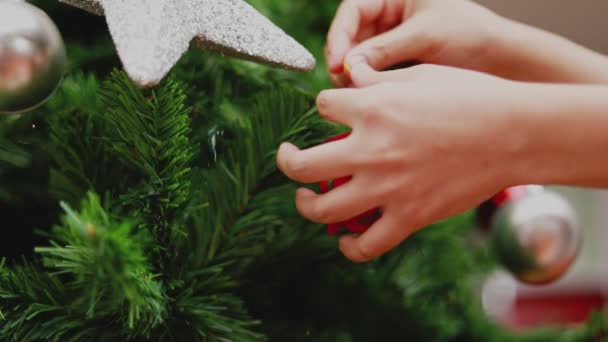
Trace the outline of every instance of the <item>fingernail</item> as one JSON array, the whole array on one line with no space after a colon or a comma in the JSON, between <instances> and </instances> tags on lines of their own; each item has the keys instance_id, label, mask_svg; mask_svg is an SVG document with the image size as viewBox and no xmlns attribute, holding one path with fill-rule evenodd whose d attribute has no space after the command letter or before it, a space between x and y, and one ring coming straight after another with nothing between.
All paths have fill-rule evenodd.
<instances>
[{"instance_id":1,"label":"fingernail","mask_svg":"<svg viewBox=\"0 0 608 342\"><path fill-rule=\"evenodd\" d=\"M365 56L361 55L353 55L347 57L344 64L344 68L349 76L350 75L351 75L354 69L367 64L367 60Z\"/></svg>"},{"instance_id":2,"label":"fingernail","mask_svg":"<svg viewBox=\"0 0 608 342\"><path fill-rule=\"evenodd\" d=\"M352 70L352 65L347 61L345 61L343 65L343 69L346 74L346 75L350 75Z\"/></svg>"},{"instance_id":3,"label":"fingernail","mask_svg":"<svg viewBox=\"0 0 608 342\"><path fill-rule=\"evenodd\" d=\"M293 152L294 148L292 144L285 142L278 147L276 158L277 156L277 162L281 167L286 157L292 153L289 152Z\"/></svg>"},{"instance_id":4,"label":"fingernail","mask_svg":"<svg viewBox=\"0 0 608 342\"><path fill-rule=\"evenodd\" d=\"M286 168L286 164L285 166L286 161L294 150L297 149L295 146L287 142L283 142L279 147L277 151L276 158L276 164L279 169L284 172L285 172Z\"/></svg>"},{"instance_id":5,"label":"fingernail","mask_svg":"<svg viewBox=\"0 0 608 342\"><path fill-rule=\"evenodd\" d=\"M280 145L279 150L296 150L297 148L296 146L288 142L284 142Z\"/></svg>"},{"instance_id":6,"label":"fingernail","mask_svg":"<svg viewBox=\"0 0 608 342\"><path fill-rule=\"evenodd\" d=\"M346 63L349 65L351 69L356 66L362 64L367 64L367 59L364 55L356 54L357 55L352 55L347 57L346 59Z\"/></svg>"},{"instance_id":7,"label":"fingernail","mask_svg":"<svg viewBox=\"0 0 608 342\"><path fill-rule=\"evenodd\" d=\"M341 251L343 255L349 259L353 260L352 255L351 247L353 243L356 238L353 236L349 235L345 235L340 238L338 243L340 251Z\"/></svg>"},{"instance_id":8,"label":"fingernail","mask_svg":"<svg viewBox=\"0 0 608 342\"><path fill-rule=\"evenodd\" d=\"M299 188L296 193L296 195L300 198L305 199L310 198L315 196L316 194L315 192L307 188Z\"/></svg>"}]
</instances>

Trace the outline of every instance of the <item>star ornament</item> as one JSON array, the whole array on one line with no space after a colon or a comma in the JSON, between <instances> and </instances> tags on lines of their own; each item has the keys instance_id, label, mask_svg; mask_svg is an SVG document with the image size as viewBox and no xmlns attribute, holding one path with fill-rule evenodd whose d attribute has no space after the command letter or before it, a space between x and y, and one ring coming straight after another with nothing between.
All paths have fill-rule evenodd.
<instances>
[{"instance_id":1,"label":"star ornament","mask_svg":"<svg viewBox=\"0 0 608 342\"><path fill-rule=\"evenodd\" d=\"M285 69L296 71L311 71L315 66L315 60L311 53L243 0L58 0L98 15L105 15L107 23L121 61L127 73L134 81L143 86L154 86L161 81L191 45L202 49L218 51L226 55Z\"/></svg>"}]
</instances>

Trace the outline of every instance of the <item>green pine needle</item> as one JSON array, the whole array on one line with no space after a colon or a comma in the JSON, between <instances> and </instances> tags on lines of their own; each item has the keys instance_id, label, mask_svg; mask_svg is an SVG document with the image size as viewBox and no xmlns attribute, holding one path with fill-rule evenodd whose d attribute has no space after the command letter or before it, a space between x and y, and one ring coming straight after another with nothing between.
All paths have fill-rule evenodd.
<instances>
[{"instance_id":1,"label":"green pine needle","mask_svg":"<svg viewBox=\"0 0 608 342\"><path fill-rule=\"evenodd\" d=\"M276 169L277 146L285 140L303 148L320 143L343 129L322 120L314 107L314 93L329 86L322 55L325 35L339 0L292 1L258 0L249 1L317 55L320 67L308 74L291 73L192 49L182 58L170 76L153 89L140 89L122 71L107 72L120 65L104 20L53 1L34 1L59 23L70 55L70 70L48 104L22 117L0 117L0 209L4 209L4 222L16 221L2 233L10 239L16 233L43 232L44 243L20 261L12 257L0 260L0 341L193 341L210 342L291 341L352 342L375 341L586 341L608 336L608 318L599 312L578 328L547 328L517 333L505 329L486 317L471 284L496 266L489 249L466 243L472 227L469 214L443 221L420 232L387 255L363 266L351 264L338 252L336 239L325 235L325 228L299 218L293 199L298 185L288 180ZM37 208L39 202L61 207L60 214ZM12 209L21 206L30 209L33 222ZM27 254L32 245L17 250Z\"/></svg>"}]
</instances>

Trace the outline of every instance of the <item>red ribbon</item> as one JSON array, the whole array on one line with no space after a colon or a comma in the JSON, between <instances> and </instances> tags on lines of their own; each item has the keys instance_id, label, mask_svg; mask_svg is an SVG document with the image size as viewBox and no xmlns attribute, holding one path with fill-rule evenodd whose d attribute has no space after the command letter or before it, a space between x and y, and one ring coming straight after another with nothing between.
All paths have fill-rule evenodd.
<instances>
[{"instance_id":1,"label":"red ribbon","mask_svg":"<svg viewBox=\"0 0 608 342\"><path fill-rule=\"evenodd\" d=\"M369 229L373 224L376 221L380 218L381 214L380 209L373 209L345 221L329 224L327 228L328 235L338 235L343 228L352 233L359 234L363 233ZM319 184L321 194L331 191L331 190L347 183L353 177L349 176L329 181L321 182ZM352 133L347 132L326 140L326 142L331 142L343 139L347 137Z\"/></svg>"}]
</instances>

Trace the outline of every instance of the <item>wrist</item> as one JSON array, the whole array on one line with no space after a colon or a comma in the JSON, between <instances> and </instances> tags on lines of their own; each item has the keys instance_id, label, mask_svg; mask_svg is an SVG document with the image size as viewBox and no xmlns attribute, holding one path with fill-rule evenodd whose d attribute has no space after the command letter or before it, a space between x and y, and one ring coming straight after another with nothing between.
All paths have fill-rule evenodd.
<instances>
[{"instance_id":1,"label":"wrist","mask_svg":"<svg viewBox=\"0 0 608 342\"><path fill-rule=\"evenodd\" d=\"M486 58L488 62L485 71L503 78L520 81L527 81L531 78L538 78L534 75L539 71L530 70L535 63L534 60L535 56L530 45L537 44L532 41L539 40L539 32L534 28L504 17L499 17L494 29L491 30L487 36L486 43L489 52Z\"/></svg>"},{"instance_id":2,"label":"wrist","mask_svg":"<svg viewBox=\"0 0 608 342\"><path fill-rule=\"evenodd\" d=\"M514 105L509 108L506 114L503 154L502 158L506 161L508 186L512 185L529 184L584 186L608 186L608 161L604 160L603 155L608 142L608 87L598 86L563 85L519 83L513 92L511 101Z\"/></svg>"},{"instance_id":3,"label":"wrist","mask_svg":"<svg viewBox=\"0 0 608 342\"><path fill-rule=\"evenodd\" d=\"M576 44L561 36L506 18L501 18L500 30L493 37L492 43L494 53L492 57L491 69L493 74L506 78L521 81L561 83L581 83L608 84L608 58L598 53Z\"/></svg>"},{"instance_id":4,"label":"wrist","mask_svg":"<svg viewBox=\"0 0 608 342\"><path fill-rule=\"evenodd\" d=\"M493 165L494 172L492 176L497 180L499 189L525 184L536 184L530 177L529 170L533 168L533 150L531 146L535 144L530 133L534 128L528 113L534 111L534 103L527 92L528 84L509 80L501 80L502 86L494 92L499 97L492 100L497 111L491 116L492 120L486 124L489 135L485 145L490 148L486 150Z\"/></svg>"}]
</instances>

